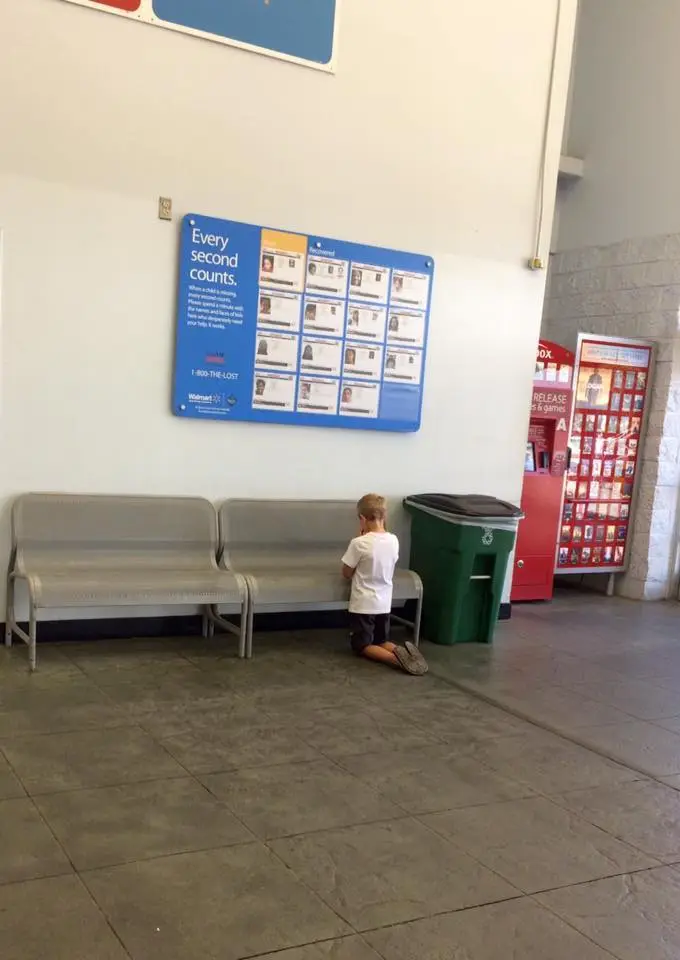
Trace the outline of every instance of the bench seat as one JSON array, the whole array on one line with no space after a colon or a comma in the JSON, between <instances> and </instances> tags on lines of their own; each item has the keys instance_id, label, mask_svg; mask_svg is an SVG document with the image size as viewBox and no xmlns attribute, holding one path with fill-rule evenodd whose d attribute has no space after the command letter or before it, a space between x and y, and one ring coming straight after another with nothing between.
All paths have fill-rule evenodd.
<instances>
[{"instance_id":1,"label":"bench seat","mask_svg":"<svg viewBox=\"0 0 680 960\"><path fill-rule=\"evenodd\" d=\"M253 647L253 619L255 613L309 610L346 610L349 602L350 584L340 576L341 559L351 538L357 535L356 503L344 500L229 500L219 510L221 553L220 562L223 567L244 577L248 585L249 601L247 637L247 656L251 656ZM418 643L422 587L420 576L406 569L398 568L394 574L393 604L399 607L410 601L416 601L416 617L412 623L397 616L393 618L412 626Z\"/></svg>"},{"instance_id":2,"label":"bench seat","mask_svg":"<svg viewBox=\"0 0 680 960\"><path fill-rule=\"evenodd\" d=\"M115 607L184 605L201 607L205 635L211 622L239 635L239 655L245 656L248 603L247 582L239 575L225 570L217 565L218 520L212 503L199 498L94 496L59 494L25 494L16 499L12 512L12 547L7 582L6 643L9 647L15 634L29 646L30 667L36 669L37 624L41 611ZM28 592L28 633L16 622L15 591L17 583L24 583ZM219 615L218 607L241 616L238 629Z\"/></svg>"},{"instance_id":3,"label":"bench seat","mask_svg":"<svg viewBox=\"0 0 680 960\"><path fill-rule=\"evenodd\" d=\"M113 567L101 567L95 572L89 567L81 568L75 565L66 572L54 571L34 574L27 570L23 576L27 582L37 608L76 608L118 606L152 606L170 604L218 604L228 602L237 603L240 596L235 576L223 570L201 572L180 569L134 572Z\"/></svg>"}]
</instances>

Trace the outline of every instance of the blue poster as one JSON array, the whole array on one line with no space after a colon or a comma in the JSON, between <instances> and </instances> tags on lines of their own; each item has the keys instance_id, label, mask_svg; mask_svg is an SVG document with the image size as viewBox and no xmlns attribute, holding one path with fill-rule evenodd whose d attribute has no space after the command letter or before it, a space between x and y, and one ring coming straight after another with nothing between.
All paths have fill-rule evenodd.
<instances>
[{"instance_id":1,"label":"blue poster","mask_svg":"<svg viewBox=\"0 0 680 960\"><path fill-rule=\"evenodd\" d=\"M191 214L182 222L173 412L182 417L409 432L420 428L434 264L430 257Z\"/></svg>"},{"instance_id":2,"label":"blue poster","mask_svg":"<svg viewBox=\"0 0 680 960\"><path fill-rule=\"evenodd\" d=\"M153 0L153 12L160 20L215 36L319 64L328 64L332 61L336 10L336 0L226 0Z\"/></svg>"}]
</instances>

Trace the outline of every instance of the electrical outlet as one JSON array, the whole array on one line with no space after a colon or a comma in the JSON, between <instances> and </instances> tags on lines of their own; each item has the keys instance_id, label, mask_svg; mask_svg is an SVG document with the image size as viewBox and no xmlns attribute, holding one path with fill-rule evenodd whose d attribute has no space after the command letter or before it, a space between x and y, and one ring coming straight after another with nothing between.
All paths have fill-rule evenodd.
<instances>
[{"instance_id":1,"label":"electrical outlet","mask_svg":"<svg viewBox=\"0 0 680 960\"><path fill-rule=\"evenodd\" d=\"M172 199L167 197L159 197L158 212L159 219L170 221L172 220Z\"/></svg>"},{"instance_id":2,"label":"electrical outlet","mask_svg":"<svg viewBox=\"0 0 680 960\"><path fill-rule=\"evenodd\" d=\"M529 259L528 264L529 269L533 271L539 271L544 269L545 265L543 259L539 257L533 257Z\"/></svg>"}]
</instances>

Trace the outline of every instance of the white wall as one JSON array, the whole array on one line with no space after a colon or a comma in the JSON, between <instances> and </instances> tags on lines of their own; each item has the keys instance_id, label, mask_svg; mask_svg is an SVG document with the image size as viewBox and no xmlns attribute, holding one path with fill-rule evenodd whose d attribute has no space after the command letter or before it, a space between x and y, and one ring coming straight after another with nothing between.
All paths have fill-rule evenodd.
<instances>
[{"instance_id":1,"label":"white wall","mask_svg":"<svg viewBox=\"0 0 680 960\"><path fill-rule=\"evenodd\" d=\"M12 494L29 489L198 494L218 499L230 496L356 496L371 487L394 497L427 489L486 491L514 501L519 498L533 364L544 291L544 276L525 270L535 231L537 184L557 2L489 0L487 4L447 4L437 0L343 0L338 73L331 76L51 0L22 0L21 4L0 4L0 132L0 226L4 231L0 500L6 505ZM433 254L437 269L422 430L410 436L180 420L169 414L178 231L155 218L158 194L173 196L177 218L188 210ZM565 30L556 87L558 121L562 120L576 0L563 0ZM559 122L549 136L550 177L555 178L562 130Z\"/></svg>"},{"instance_id":2,"label":"white wall","mask_svg":"<svg viewBox=\"0 0 680 960\"><path fill-rule=\"evenodd\" d=\"M564 250L603 245L623 240L675 233L680 229L680 131L677 96L680 85L680 59L677 51L680 34L680 1L674 0L581 0L574 74L573 103L566 148L571 155L586 157L586 177L562 202L556 249Z\"/></svg>"}]
</instances>

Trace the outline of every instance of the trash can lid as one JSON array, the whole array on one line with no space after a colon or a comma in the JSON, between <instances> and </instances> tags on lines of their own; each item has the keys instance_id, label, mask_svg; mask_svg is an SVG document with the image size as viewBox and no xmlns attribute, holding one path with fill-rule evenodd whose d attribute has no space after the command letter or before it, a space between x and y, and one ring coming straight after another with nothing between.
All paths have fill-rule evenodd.
<instances>
[{"instance_id":1,"label":"trash can lid","mask_svg":"<svg viewBox=\"0 0 680 960\"><path fill-rule=\"evenodd\" d=\"M523 514L521 509L515 505L487 495L472 494L462 495L429 493L409 496L403 500L405 506L409 505L437 510L438 512L455 516L471 518L495 518L502 519L521 518Z\"/></svg>"}]
</instances>

